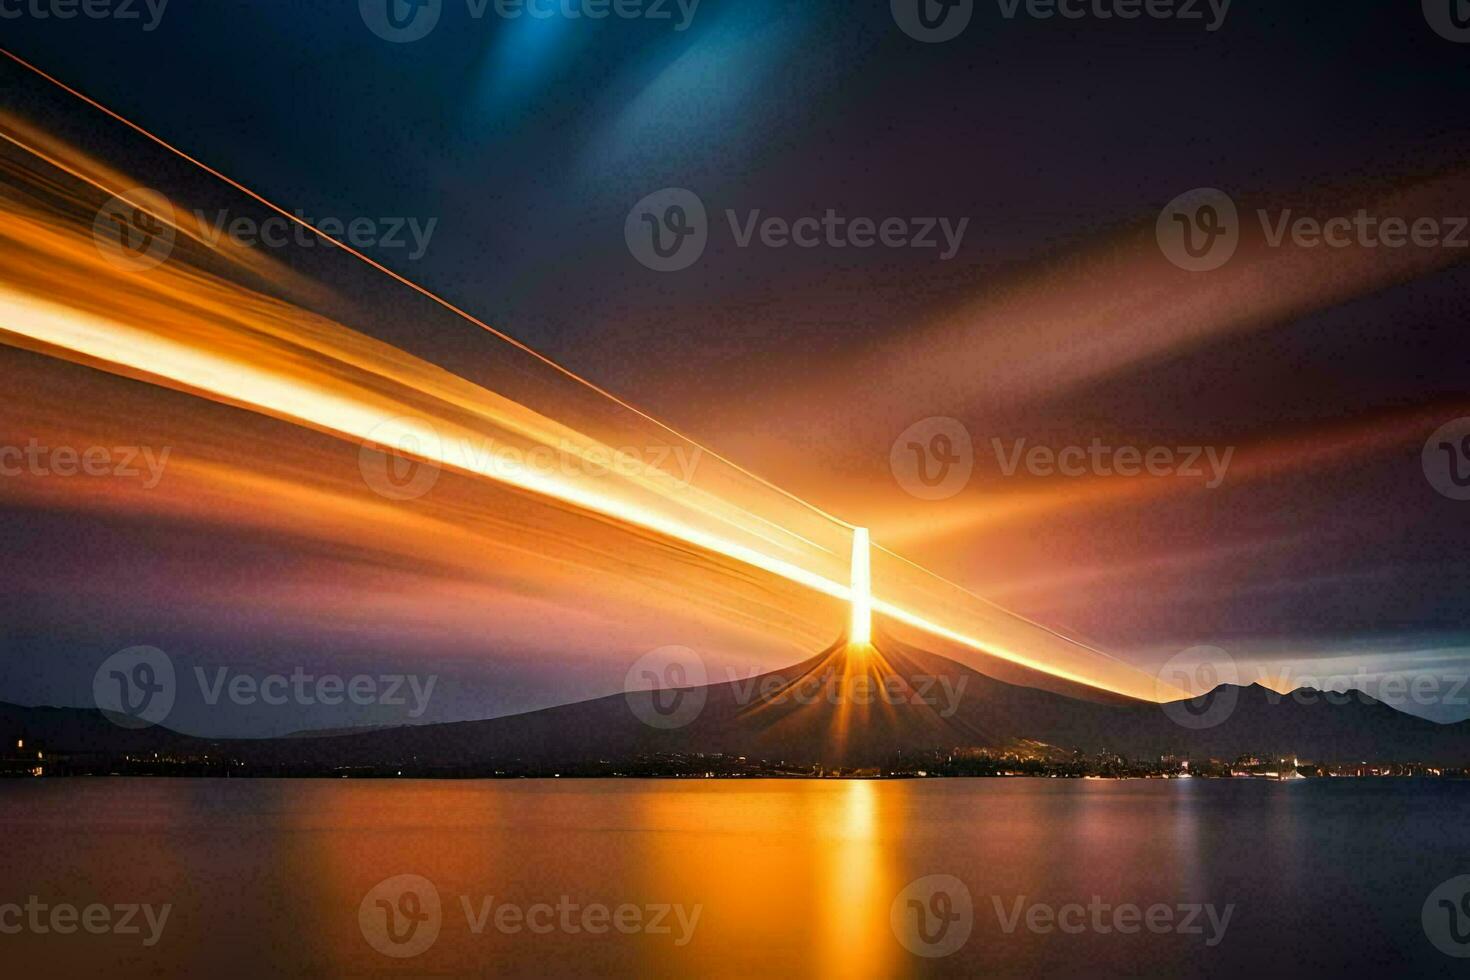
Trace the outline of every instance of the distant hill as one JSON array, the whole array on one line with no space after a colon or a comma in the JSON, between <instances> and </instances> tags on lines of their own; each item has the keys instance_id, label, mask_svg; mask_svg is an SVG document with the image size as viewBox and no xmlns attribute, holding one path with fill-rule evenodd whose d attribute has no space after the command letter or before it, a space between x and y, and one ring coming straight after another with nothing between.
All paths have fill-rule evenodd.
<instances>
[{"instance_id":1,"label":"distant hill","mask_svg":"<svg viewBox=\"0 0 1470 980\"><path fill-rule=\"evenodd\" d=\"M1317 762L1412 762L1461 767L1470 765L1470 722L1443 725L1412 716L1356 692L1327 699L1316 691L1288 697L1258 686L1223 685L1201 698L1166 706L1117 697L1095 700L998 680L943 657L879 636L876 646L859 653L841 643L791 668L752 678L672 691L619 694L490 720L388 728L298 733L284 739L202 740L160 728L130 731L112 724L95 710L0 706L0 736L18 730L55 751L69 753L179 752L224 754L248 765L321 771L404 767L468 771L535 771L660 755L715 753L793 764L851 768L885 766L900 758L968 748L1010 751L1023 744L1048 753L1115 753L1137 759L1173 754L1230 760L1245 754L1294 755ZM1192 727L1191 718L1225 719L1208 727Z\"/></svg>"}]
</instances>

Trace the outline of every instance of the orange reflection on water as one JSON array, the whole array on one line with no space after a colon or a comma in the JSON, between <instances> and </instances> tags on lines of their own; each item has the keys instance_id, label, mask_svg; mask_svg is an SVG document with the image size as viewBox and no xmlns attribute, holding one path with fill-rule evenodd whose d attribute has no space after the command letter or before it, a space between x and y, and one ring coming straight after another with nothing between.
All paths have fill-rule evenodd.
<instances>
[{"instance_id":1,"label":"orange reflection on water","mask_svg":"<svg viewBox=\"0 0 1470 980\"><path fill-rule=\"evenodd\" d=\"M891 845L901 833L901 807L876 783L865 781L705 781L662 784L652 793L645 782L545 781L483 783L341 781L299 784L279 797L281 830L272 869L294 878L291 918L265 930L284 942L306 930L312 962L332 973L461 973L492 969L503 974L570 974L752 976L779 962L793 975L859 978L900 976L907 966L888 923L888 908L900 888ZM482 912L487 900L527 907L540 903L699 907L697 925L682 946L676 915L668 934L595 934L558 927L545 934L500 932L490 918L475 932L465 911ZM398 962L375 953L361 933L358 910L364 897L384 880L414 874L433 883L439 901L440 931L428 950Z\"/></svg>"},{"instance_id":2,"label":"orange reflection on water","mask_svg":"<svg viewBox=\"0 0 1470 980\"><path fill-rule=\"evenodd\" d=\"M884 818L873 781L858 780L841 783L833 804L835 825L829 845L819 852L822 860L815 877L822 886L819 924L821 953L816 965L821 975L839 978L887 977L895 975L897 949L889 928L889 905L902 886L893 876L892 856L882 844L882 837L896 834L897 827L879 827Z\"/></svg>"},{"instance_id":3,"label":"orange reflection on water","mask_svg":"<svg viewBox=\"0 0 1470 980\"><path fill-rule=\"evenodd\" d=\"M640 793L642 824L652 832L639 835L641 858L650 880L676 892L700 895L705 907L691 965L704 975L750 974L777 962L789 965L792 974L854 978L892 976L901 969L894 959L899 953L888 924L888 908L898 889L888 846L900 829L892 824L893 810L884 810L873 782L754 781L746 783L714 782L682 785L677 793ZM656 954L646 965L651 972L666 966L667 959Z\"/></svg>"}]
</instances>

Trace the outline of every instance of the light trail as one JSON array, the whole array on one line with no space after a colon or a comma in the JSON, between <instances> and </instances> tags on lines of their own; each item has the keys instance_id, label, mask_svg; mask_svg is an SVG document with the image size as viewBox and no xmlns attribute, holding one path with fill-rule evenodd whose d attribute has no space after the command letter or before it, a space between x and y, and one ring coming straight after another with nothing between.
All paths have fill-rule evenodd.
<instances>
[{"instance_id":1,"label":"light trail","mask_svg":"<svg viewBox=\"0 0 1470 980\"><path fill-rule=\"evenodd\" d=\"M214 168L7 49L0 47L0 53L22 67L259 203L442 307L462 319L488 332L559 373L584 386L669 433L703 450L744 475L833 522L851 528L849 524L744 468L588 379L579 375L521 341L483 321L429 289L411 280L349 245L327 234L299 215L280 206L245 185Z\"/></svg>"},{"instance_id":2,"label":"light trail","mask_svg":"<svg viewBox=\"0 0 1470 980\"><path fill-rule=\"evenodd\" d=\"M381 446L379 432L384 420L424 409L410 399L427 395L435 409L434 427L446 439L410 454L438 466L498 481L648 530L733 559L851 604L851 642L870 643L873 612L989 655L1090 687L1154 701L1176 696L1144 673L1055 631L1024 620L975 596L996 612L1066 645L1066 654L1111 660L1119 677L1043 659L956 625L945 625L907 605L872 595L868 534L754 474L347 245L2 48L11 60L379 271L617 405L699 449L741 475L852 535L851 561L844 570L824 571L817 556L804 563L771 554L763 544L781 544L749 524L759 522L821 552L833 550L732 502L698 491L674 503L664 491L667 475L654 469L631 473L626 485L608 486L546 472L507 460L450 455L445 445L469 445L479 431L474 423L494 424L544 445L569 438L583 458L608 446L464 380L427 376L428 367L402 368L411 358L396 349L394 363L372 361L350 338L313 336L323 356L404 386L402 395L385 395L368 385L344 388L326 368L304 373L297 363L271 362L210 335L214 350L166 335L145 316L130 322L35 297L22 290L0 289L0 329L70 354L84 363L97 363L366 445ZM961 589L901 557L903 563L935 582ZM106 193L110 189L72 169L62 168ZM475 415L469 422L455 420L446 408ZM60 167L50 157L7 138ZM218 334L227 328L209 323Z\"/></svg>"},{"instance_id":3,"label":"light trail","mask_svg":"<svg viewBox=\"0 0 1470 980\"><path fill-rule=\"evenodd\" d=\"M0 286L0 330L210 395L220 400L368 445L380 445L385 420L393 421L396 407L386 400L378 404L256 366L244 360L182 344L115 319L83 313ZM514 457L451 453L448 446L469 444L475 433L454 431L447 420L435 420L433 438L420 440L411 455L440 467L475 474L651 530L762 569L846 602L851 596L851 588L797 565L689 523L668 517L609 492L602 492L559 474L544 472ZM387 445L385 451L402 452L397 445ZM391 430L393 436L405 433L402 427Z\"/></svg>"},{"instance_id":4,"label":"light trail","mask_svg":"<svg viewBox=\"0 0 1470 980\"><path fill-rule=\"evenodd\" d=\"M958 630L949 628L902 607L875 597L872 601L872 609L898 621L953 642L995 655L1024 667L1087 686L1148 700L1176 700L1190 696L1181 691L1161 699L1157 695L1164 689L1161 685L1150 692L1144 689L1111 686L1096 679L1039 661L991 641L983 640Z\"/></svg>"},{"instance_id":5,"label":"light trail","mask_svg":"<svg viewBox=\"0 0 1470 980\"><path fill-rule=\"evenodd\" d=\"M317 385L259 369L248 362L188 346L109 318L83 314L61 305L0 287L0 321L4 330L99 361L167 382L275 417L357 442L371 442L386 414L397 410L390 404L368 405ZM1083 685L1140 697L1138 688L1113 687L1098 677L1084 675L940 624L909 609L870 595L868 532L860 527L853 535L849 585L740 543L591 488L525 467L452 456L443 448L453 442L440 437L420 440L413 455L442 467L485 477L663 534L756 567L851 604L850 643L871 643L871 613L879 612L905 624L1017 664ZM447 423L438 419L436 428L448 429Z\"/></svg>"},{"instance_id":6,"label":"light trail","mask_svg":"<svg viewBox=\"0 0 1470 980\"><path fill-rule=\"evenodd\" d=\"M849 631L849 642L856 645L867 645L871 643L872 600L871 589L871 549L868 528L856 528L853 532L850 582L851 625Z\"/></svg>"},{"instance_id":7,"label":"light trail","mask_svg":"<svg viewBox=\"0 0 1470 980\"><path fill-rule=\"evenodd\" d=\"M967 598L991 608L1004 615L1024 623L1030 627L1048 634L1059 640L1132 669L1132 665L1096 647L1078 640L1052 628L1004 608L997 603L958 584L881 545L874 545L877 551L932 578L938 582L962 594ZM936 626L930 631L938 633L940 628ZM973 646L972 642L957 640ZM897 614L888 613L902 619Z\"/></svg>"}]
</instances>

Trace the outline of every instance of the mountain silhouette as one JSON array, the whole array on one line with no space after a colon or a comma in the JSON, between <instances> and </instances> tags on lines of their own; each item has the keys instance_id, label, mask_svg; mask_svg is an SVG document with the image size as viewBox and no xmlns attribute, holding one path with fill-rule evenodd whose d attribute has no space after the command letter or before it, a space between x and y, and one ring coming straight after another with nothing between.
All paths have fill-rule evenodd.
<instances>
[{"instance_id":1,"label":"mountain silhouette","mask_svg":"<svg viewBox=\"0 0 1470 980\"><path fill-rule=\"evenodd\" d=\"M1410 762L1459 767L1470 765L1470 721L1443 725L1405 713L1356 691L1329 693L1305 689L1284 695L1259 686L1222 685L1200 698L1161 705L1047 681L1049 689L1003 680L878 633L873 645L857 647L841 641L800 664L753 677L673 689L634 691L489 720L295 734L273 739L200 739L160 727L131 731L114 725L96 710L0 705L0 736L21 733L54 752L98 755L159 752L220 755L252 766L313 771L402 767L470 773L543 771L660 756L722 755L799 766L871 768L965 749L1001 754L1021 747L1058 756L1107 753L1145 760L1167 754L1231 760L1243 755L1292 756L1321 763Z\"/></svg>"}]
</instances>

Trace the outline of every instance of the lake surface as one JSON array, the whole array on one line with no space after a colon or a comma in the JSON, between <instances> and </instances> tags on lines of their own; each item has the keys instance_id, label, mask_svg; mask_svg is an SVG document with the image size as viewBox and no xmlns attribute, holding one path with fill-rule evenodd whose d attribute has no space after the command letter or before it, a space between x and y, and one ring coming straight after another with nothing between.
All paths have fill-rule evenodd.
<instances>
[{"instance_id":1,"label":"lake surface","mask_svg":"<svg viewBox=\"0 0 1470 980\"><path fill-rule=\"evenodd\" d=\"M0 781L0 959L9 975L218 976L250 975L773 976L1190 976L1465 975L1470 962L1442 954L1426 933L1421 913L1437 885L1470 871L1470 783L1391 780L1249 781L1073 781L1029 779L870 781L444 781L52 779ZM138 932L116 932L126 917Z\"/></svg>"}]
</instances>

